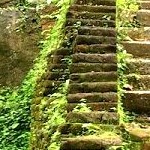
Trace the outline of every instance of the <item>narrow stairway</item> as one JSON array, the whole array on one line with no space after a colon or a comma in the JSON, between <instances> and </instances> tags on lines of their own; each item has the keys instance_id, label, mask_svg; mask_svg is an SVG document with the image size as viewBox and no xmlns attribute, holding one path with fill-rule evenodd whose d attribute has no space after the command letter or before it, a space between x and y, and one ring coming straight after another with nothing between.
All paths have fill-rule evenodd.
<instances>
[{"instance_id":1,"label":"narrow stairway","mask_svg":"<svg viewBox=\"0 0 150 150\"><path fill-rule=\"evenodd\" d=\"M116 37L115 24L116 8L116 4L115 0L76 0L74 4L71 6L67 15L66 30L70 30L75 28L77 29L75 40L73 41L72 58L72 63L69 68L70 72L70 79L68 95L67 116L66 118L67 122L66 124L61 126L60 129L61 133L62 133L61 150L103 150L108 149L112 146L119 146L122 142L121 137L117 133L117 126L119 119L117 112L117 69L116 46ZM90 136L88 128L92 125L96 125L101 132L91 133L90 132ZM116 134L109 134L106 137L106 133L112 131L116 130ZM80 110L79 108L85 107L90 110Z\"/></svg>"},{"instance_id":2,"label":"narrow stairway","mask_svg":"<svg viewBox=\"0 0 150 150\"><path fill-rule=\"evenodd\" d=\"M138 29L133 30L129 35L130 37L133 41L129 41L123 42L123 45L126 51L130 54L132 54L133 58L128 60L128 68L129 66L127 73L129 73L127 76L129 83L132 87L131 91L126 91L125 94L124 105L126 109L137 114L135 118L135 121L139 123L145 124L149 124L150 122L150 19L149 21L150 15L150 1L142 0L144 1L139 1L140 6L141 8L137 13L137 18L139 21L141 25L142 26Z\"/></svg>"}]
</instances>

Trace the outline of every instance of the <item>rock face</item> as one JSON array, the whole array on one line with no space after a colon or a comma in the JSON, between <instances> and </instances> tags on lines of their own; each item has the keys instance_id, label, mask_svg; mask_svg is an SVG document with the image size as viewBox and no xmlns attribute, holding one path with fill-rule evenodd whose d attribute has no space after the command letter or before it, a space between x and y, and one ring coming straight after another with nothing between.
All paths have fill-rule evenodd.
<instances>
[{"instance_id":1,"label":"rock face","mask_svg":"<svg viewBox=\"0 0 150 150\"><path fill-rule=\"evenodd\" d=\"M34 15L37 14L33 11L35 10L29 10L26 15L26 19L24 14L18 10L14 9L6 9L0 8L0 34L1 32L0 39L0 86L16 86L20 85L20 84L29 70L32 66L33 64L33 60L36 58L39 51L38 44L37 46L39 39L39 29L37 20L37 16ZM5 4L10 1L8 0L3 0L0 2L0 6L5 3Z\"/></svg>"}]
</instances>

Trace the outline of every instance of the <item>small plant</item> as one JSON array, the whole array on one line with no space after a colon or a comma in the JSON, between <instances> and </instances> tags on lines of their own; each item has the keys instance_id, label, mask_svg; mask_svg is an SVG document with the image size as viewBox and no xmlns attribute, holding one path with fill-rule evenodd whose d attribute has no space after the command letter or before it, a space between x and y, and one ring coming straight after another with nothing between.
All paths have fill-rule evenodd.
<instances>
[{"instance_id":1,"label":"small plant","mask_svg":"<svg viewBox=\"0 0 150 150\"><path fill-rule=\"evenodd\" d=\"M90 106L89 108L86 103L87 100L85 99L81 99L80 102L82 103L77 104L77 105L73 110L73 112L91 112Z\"/></svg>"}]
</instances>

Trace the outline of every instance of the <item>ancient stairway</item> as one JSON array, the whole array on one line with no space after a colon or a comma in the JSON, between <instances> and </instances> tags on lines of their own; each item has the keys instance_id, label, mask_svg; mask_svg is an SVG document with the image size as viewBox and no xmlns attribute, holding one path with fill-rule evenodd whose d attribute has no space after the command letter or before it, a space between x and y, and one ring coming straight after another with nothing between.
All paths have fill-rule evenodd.
<instances>
[{"instance_id":1,"label":"ancient stairway","mask_svg":"<svg viewBox=\"0 0 150 150\"><path fill-rule=\"evenodd\" d=\"M146 124L150 123L150 72L150 1L142 0L139 1L140 7L141 9L137 12L137 16L136 16L139 21L141 25L141 27L132 31L129 32L129 37L133 40L131 41L127 41L123 42L123 45L126 51L130 54L132 54L133 58L129 59L128 60L128 68L127 73L128 73L127 77L129 83L132 87L131 91L125 91L124 107L131 112L133 112L137 114L135 118L135 121L139 123Z\"/></svg>"},{"instance_id":2,"label":"ancient stairway","mask_svg":"<svg viewBox=\"0 0 150 150\"><path fill-rule=\"evenodd\" d=\"M68 100L67 109L67 114L66 121L68 122L60 127L60 131L62 134L61 146L60 150L104 150L109 148L109 147L121 145L122 141L120 136L116 134L114 135L109 135L104 138L104 133L93 134L93 136L91 132L89 136L87 127L91 124L98 126L100 130L104 129L106 133L107 131L114 130L117 126L119 119L117 112L117 69L116 46L116 37L115 24L116 8L116 4L115 0L76 0L74 4L71 6L67 15L66 31L72 31L76 33L72 42L72 63L69 69L70 74L69 79L70 79L69 88L67 99ZM75 108L84 101L85 106L90 108L90 111L75 111Z\"/></svg>"}]
</instances>

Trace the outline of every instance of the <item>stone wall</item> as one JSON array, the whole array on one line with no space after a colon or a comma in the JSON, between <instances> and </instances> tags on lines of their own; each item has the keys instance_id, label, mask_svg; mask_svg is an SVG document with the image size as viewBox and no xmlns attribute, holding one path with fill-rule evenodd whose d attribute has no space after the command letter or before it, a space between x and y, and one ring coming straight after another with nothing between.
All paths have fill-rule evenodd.
<instances>
[{"instance_id":1,"label":"stone wall","mask_svg":"<svg viewBox=\"0 0 150 150\"><path fill-rule=\"evenodd\" d=\"M28 10L24 12L20 11L17 9L12 7L11 9L7 7L5 8L0 8L0 86L16 86L20 85L27 73L33 65L33 61L37 56L39 52L38 43L40 39L40 30L41 30L38 16L34 8ZM8 0L3 0L0 2L0 6L4 6L4 4L10 5L8 4L12 4L13 0L12 1Z\"/></svg>"}]
</instances>

